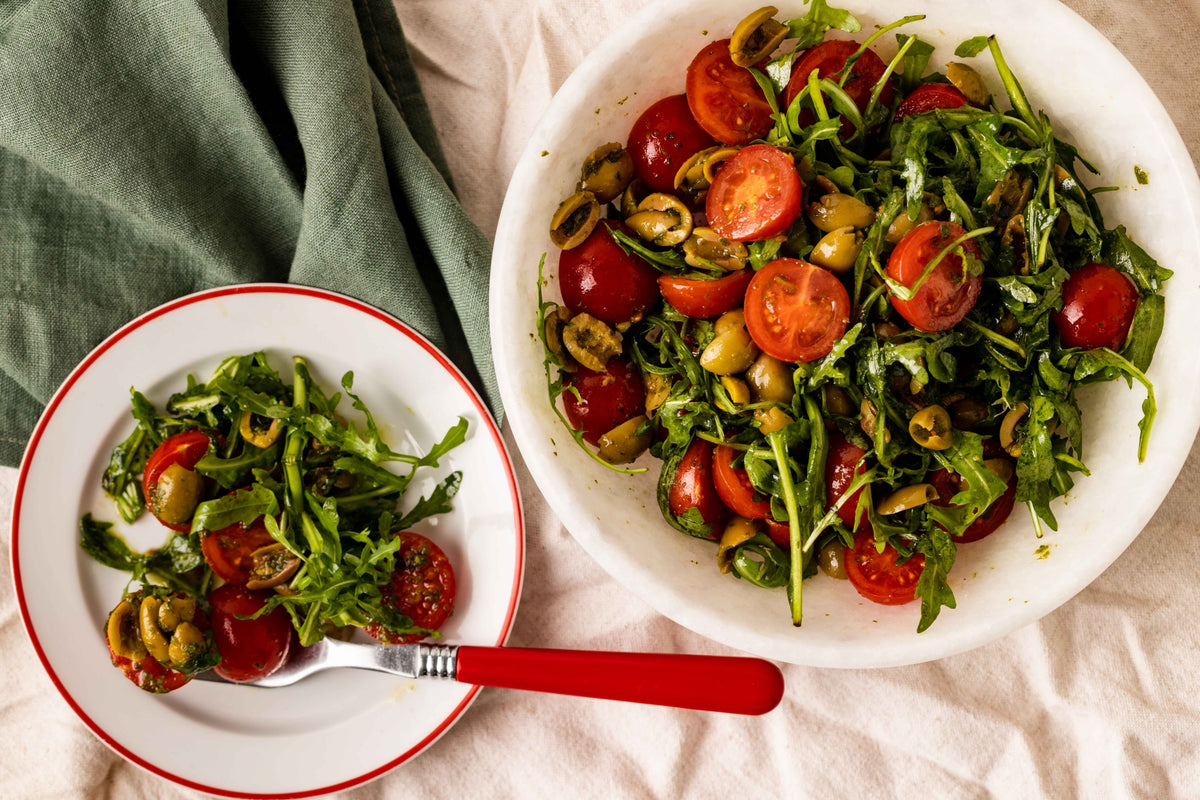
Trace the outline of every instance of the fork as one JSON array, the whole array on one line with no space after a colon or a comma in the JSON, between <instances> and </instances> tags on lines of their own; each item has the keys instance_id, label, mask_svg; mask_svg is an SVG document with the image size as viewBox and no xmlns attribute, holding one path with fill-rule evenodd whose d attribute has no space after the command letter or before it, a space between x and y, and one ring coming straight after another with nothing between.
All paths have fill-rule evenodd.
<instances>
[{"instance_id":1,"label":"fork","mask_svg":"<svg viewBox=\"0 0 1200 800\"><path fill-rule=\"evenodd\" d=\"M780 669L771 662L760 658L708 655L417 644L381 645L350 643L327 638L294 653L288 662L270 675L245 684L271 688L288 686L322 670L345 667L378 671L408 678L436 678L486 686L757 716L773 710L782 699L785 684ZM196 677L225 682L221 677L205 672Z\"/></svg>"}]
</instances>

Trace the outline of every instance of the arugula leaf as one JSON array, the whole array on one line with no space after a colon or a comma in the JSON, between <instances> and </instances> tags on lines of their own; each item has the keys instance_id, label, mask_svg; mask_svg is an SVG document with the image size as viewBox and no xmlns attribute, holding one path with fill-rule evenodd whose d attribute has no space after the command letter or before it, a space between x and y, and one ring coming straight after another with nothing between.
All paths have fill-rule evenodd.
<instances>
[{"instance_id":1,"label":"arugula leaf","mask_svg":"<svg viewBox=\"0 0 1200 800\"><path fill-rule=\"evenodd\" d=\"M916 596L920 598L921 615L917 629L918 633L926 631L939 615L942 607L956 608L956 601L952 590L949 585L948 576L956 559L956 546L948 533L940 528L934 527L918 539L915 549L925 556L924 566L917 582Z\"/></svg>"},{"instance_id":2,"label":"arugula leaf","mask_svg":"<svg viewBox=\"0 0 1200 800\"><path fill-rule=\"evenodd\" d=\"M823 40L826 32L831 29L837 29L852 34L861 31L861 24L850 12L829 7L825 0L811 0L808 11L803 17L787 21L788 32L787 38L796 40L796 50L802 50L810 48Z\"/></svg>"},{"instance_id":3,"label":"arugula leaf","mask_svg":"<svg viewBox=\"0 0 1200 800\"><path fill-rule=\"evenodd\" d=\"M959 57L974 57L988 47L989 41L989 36L980 35L965 40L958 45L954 50L954 54Z\"/></svg>"}]
</instances>

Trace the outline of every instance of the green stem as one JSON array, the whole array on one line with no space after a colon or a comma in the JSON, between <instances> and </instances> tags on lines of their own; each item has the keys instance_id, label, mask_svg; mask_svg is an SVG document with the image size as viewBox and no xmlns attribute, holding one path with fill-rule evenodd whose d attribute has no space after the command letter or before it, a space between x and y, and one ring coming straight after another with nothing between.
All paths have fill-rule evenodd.
<instances>
[{"instance_id":1,"label":"green stem","mask_svg":"<svg viewBox=\"0 0 1200 800\"><path fill-rule=\"evenodd\" d=\"M790 460L781 431L775 431L767 435L774 458L777 462L784 502L788 517L791 565L789 577L789 596L793 625L800 626L802 617L802 591L803 569L802 536L799 523L799 510L790 465Z\"/></svg>"}]
</instances>

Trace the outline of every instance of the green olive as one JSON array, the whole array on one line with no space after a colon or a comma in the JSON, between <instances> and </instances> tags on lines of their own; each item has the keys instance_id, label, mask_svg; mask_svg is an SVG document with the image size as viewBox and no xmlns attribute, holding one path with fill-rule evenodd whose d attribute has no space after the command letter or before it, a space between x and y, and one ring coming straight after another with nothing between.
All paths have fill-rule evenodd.
<instances>
[{"instance_id":1,"label":"green olive","mask_svg":"<svg viewBox=\"0 0 1200 800\"><path fill-rule=\"evenodd\" d=\"M652 372L645 372L642 377L646 395L646 413L652 412L663 405L669 395L673 384L672 380L661 374Z\"/></svg>"},{"instance_id":2,"label":"green olive","mask_svg":"<svg viewBox=\"0 0 1200 800\"><path fill-rule=\"evenodd\" d=\"M973 68L968 65L956 62L952 62L947 65L944 75L967 99L973 105L980 108L985 108L990 104L991 95L981 77Z\"/></svg>"},{"instance_id":3,"label":"green olive","mask_svg":"<svg viewBox=\"0 0 1200 800\"><path fill-rule=\"evenodd\" d=\"M580 186L582 190L591 192L600 204L607 204L623 193L633 177L634 167L632 158L620 143L608 143L594 150L583 163Z\"/></svg>"},{"instance_id":4,"label":"green olive","mask_svg":"<svg viewBox=\"0 0 1200 800\"><path fill-rule=\"evenodd\" d=\"M177 462L166 468L158 479L153 491L153 512L162 522L173 525L189 522L202 496L203 490L203 480L200 475Z\"/></svg>"},{"instance_id":5,"label":"green olive","mask_svg":"<svg viewBox=\"0 0 1200 800\"><path fill-rule=\"evenodd\" d=\"M145 657L147 650L139 634L138 609L127 599L123 598L110 614L106 624L106 637L108 644L114 655L136 661Z\"/></svg>"},{"instance_id":6,"label":"green olive","mask_svg":"<svg viewBox=\"0 0 1200 800\"><path fill-rule=\"evenodd\" d=\"M912 437L921 447L931 450L946 450L954 444L954 433L949 414L941 405L932 404L926 406L915 413L909 422L909 432Z\"/></svg>"},{"instance_id":7,"label":"green olive","mask_svg":"<svg viewBox=\"0 0 1200 800\"><path fill-rule=\"evenodd\" d=\"M781 430L794 422L793 418L776 406L755 410L753 414L755 420L758 424L760 433L767 434Z\"/></svg>"},{"instance_id":8,"label":"green olive","mask_svg":"<svg viewBox=\"0 0 1200 800\"><path fill-rule=\"evenodd\" d=\"M927 483L920 483L901 488L883 499L876 508L876 513L880 515L890 515L914 508L937 499L939 495L934 487Z\"/></svg>"},{"instance_id":9,"label":"green olive","mask_svg":"<svg viewBox=\"0 0 1200 800\"><path fill-rule=\"evenodd\" d=\"M632 462L650 447L653 437L647 432L638 432L648 420L644 415L638 415L601 435L598 441L598 455L610 464L623 464Z\"/></svg>"},{"instance_id":10,"label":"green olive","mask_svg":"<svg viewBox=\"0 0 1200 800\"><path fill-rule=\"evenodd\" d=\"M565 325L562 332L564 344L567 350L581 365L590 370L598 372L602 371L610 358L620 354L622 347L620 335L602 321L585 312L576 315Z\"/></svg>"},{"instance_id":11,"label":"green olive","mask_svg":"<svg viewBox=\"0 0 1200 800\"><path fill-rule=\"evenodd\" d=\"M205 650L207 646L205 635L197 626L190 622L183 622L175 631L168 646L168 658L170 663L177 666L181 666Z\"/></svg>"},{"instance_id":12,"label":"green olive","mask_svg":"<svg viewBox=\"0 0 1200 800\"><path fill-rule=\"evenodd\" d=\"M771 402L785 404L790 403L795 394L795 386L793 378L794 367L763 352L755 360L746 371L745 376L750 388L752 397L755 402Z\"/></svg>"},{"instance_id":13,"label":"green olive","mask_svg":"<svg viewBox=\"0 0 1200 800\"><path fill-rule=\"evenodd\" d=\"M570 311L563 306L551 305L547 310L543 326L544 340L547 348L554 357L559 368L572 373L577 367L577 361L565 350L562 337L564 328L570 320Z\"/></svg>"},{"instance_id":14,"label":"green olive","mask_svg":"<svg viewBox=\"0 0 1200 800\"><path fill-rule=\"evenodd\" d=\"M748 250L745 244L724 238L708 227L695 227L689 237L682 245L686 263L695 267L703 267L711 263L727 271L734 271L744 268L749 257Z\"/></svg>"},{"instance_id":15,"label":"green olive","mask_svg":"<svg viewBox=\"0 0 1200 800\"><path fill-rule=\"evenodd\" d=\"M583 243L592 232L600 219L600 204L594 194L588 191L579 191L561 202L551 219L550 228L550 236L553 243L562 250L571 249Z\"/></svg>"},{"instance_id":16,"label":"green olive","mask_svg":"<svg viewBox=\"0 0 1200 800\"><path fill-rule=\"evenodd\" d=\"M919 208L918 215L915 221L909 214L907 209L903 210L894 218L887 231L885 237L888 242L897 243L908 233L919 224L933 219L934 215L928 204L922 203Z\"/></svg>"},{"instance_id":17,"label":"green olive","mask_svg":"<svg viewBox=\"0 0 1200 800\"><path fill-rule=\"evenodd\" d=\"M283 430L281 421L277 419L264 418L250 411L244 411L239 422L239 432L243 439L253 446L265 449L278 440Z\"/></svg>"},{"instance_id":18,"label":"green olive","mask_svg":"<svg viewBox=\"0 0 1200 800\"><path fill-rule=\"evenodd\" d=\"M758 532L757 525L754 521L740 516L734 516L725 526L718 546L717 559L719 569L723 573L728 573L731 568L733 557L736 551L737 547L755 536Z\"/></svg>"},{"instance_id":19,"label":"green olive","mask_svg":"<svg viewBox=\"0 0 1200 800\"><path fill-rule=\"evenodd\" d=\"M194 599L168 595L162 599L158 609L158 627L165 632L172 632L183 622L189 622L195 617L196 603Z\"/></svg>"},{"instance_id":20,"label":"green olive","mask_svg":"<svg viewBox=\"0 0 1200 800\"><path fill-rule=\"evenodd\" d=\"M951 404L948 410L951 417L951 425L961 430L973 430L980 424L989 418L988 405L976 397L965 397Z\"/></svg>"},{"instance_id":21,"label":"green olive","mask_svg":"<svg viewBox=\"0 0 1200 800\"><path fill-rule=\"evenodd\" d=\"M999 431L999 441L1002 447L1013 457L1019 457L1021 450L1021 443L1016 433L1016 426L1024 415L1028 412L1028 405L1022 401L1008 411L1002 420Z\"/></svg>"},{"instance_id":22,"label":"green olive","mask_svg":"<svg viewBox=\"0 0 1200 800\"><path fill-rule=\"evenodd\" d=\"M664 193L654 193L646 197L638 204L637 211L626 219L626 223L640 238L649 243L660 246L673 246L685 242L692 233L693 221L691 212L677 197Z\"/></svg>"},{"instance_id":23,"label":"green olive","mask_svg":"<svg viewBox=\"0 0 1200 800\"><path fill-rule=\"evenodd\" d=\"M751 396L749 388L747 384L743 379L733 376L721 376L720 381L728 394L731 402L740 405L750 402Z\"/></svg>"},{"instance_id":24,"label":"green olive","mask_svg":"<svg viewBox=\"0 0 1200 800\"><path fill-rule=\"evenodd\" d=\"M807 210L807 217L817 228L826 233L845 227L859 229L868 227L874 222L875 212L871 207L849 194L837 193L824 194L819 200L810 204Z\"/></svg>"},{"instance_id":25,"label":"green olive","mask_svg":"<svg viewBox=\"0 0 1200 800\"><path fill-rule=\"evenodd\" d=\"M744 311L740 308L726 312L719 316L713 324L713 328L714 336L720 336L732 330L745 329L745 318Z\"/></svg>"},{"instance_id":26,"label":"green olive","mask_svg":"<svg viewBox=\"0 0 1200 800\"><path fill-rule=\"evenodd\" d=\"M704 369L717 375L732 375L745 371L754 361L759 353L757 347L742 324L741 326L730 328L715 336L704 349L699 360Z\"/></svg>"},{"instance_id":27,"label":"green olive","mask_svg":"<svg viewBox=\"0 0 1200 800\"><path fill-rule=\"evenodd\" d=\"M847 579L845 564L845 545L835 537L823 545L818 554L818 561L821 571L829 577L841 580Z\"/></svg>"},{"instance_id":28,"label":"green olive","mask_svg":"<svg viewBox=\"0 0 1200 800\"><path fill-rule=\"evenodd\" d=\"M696 199L703 197L713 180L717 168L738 152L738 148L721 145L716 145L699 151L686 159L677 171L674 178L674 188Z\"/></svg>"},{"instance_id":29,"label":"green olive","mask_svg":"<svg viewBox=\"0 0 1200 800\"><path fill-rule=\"evenodd\" d=\"M637 207L644 196L644 190L641 181L635 178L626 188L621 197L620 208L622 217L627 218L637 212Z\"/></svg>"},{"instance_id":30,"label":"green olive","mask_svg":"<svg viewBox=\"0 0 1200 800\"><path fill-rule=\"evenodd\" d=\"M281 543L276 542L258 548L251 553L251 563L249 579L246 583L246 588L253 591L263 589L272 588L290 579L300 566L300 559Z\"/></svg>"},{"instance_id":31,"label":"green olive","mask_svg":"<svg viewBox=\"0 0 1200 800\"><path fill-rule=\"evenodd\" d=\"M779 10L772 6L766 6L750 14L735 27L731 37L729 47L731 59L738 67L751 67L772 54L788 35L788 28L773 18Z\"/></svg>"},{"instance_id":32,"label":"green olive","mask_svg":"<svg viewBox=\"0 0 1200 800\"><path fill-rule=\"evenodd\" d=\"M161 601L157 596L146 596L141 603L139 613L139 632L143 643L150 654L157 660L164 663L169 662L169 642L158 625L158 614Z\"/></svg>"},{"instance_id":33,"label":"green olive","mask_svg":"<svg viewBox=\"0 0 1200 800\"><path fill-rule=\"evenodd\" d=\"M829 414L837 416L853 416L855 410L851 396L842 388L833 384L826 384L823 388L823 393L826 409Z\"/></svg>"},{"instance_id":34,"label":"green olive","mask_svg":"<svg viewBox=\"0 0 1200 800\"><path fill-rule=\"evenodd\" d=\"M826 233L813 248L809 256L809 261L818 266L839 274L847 272L853 268L863 245L863 236L852 227L845 226Z\"/></svg>"}]
</instances>

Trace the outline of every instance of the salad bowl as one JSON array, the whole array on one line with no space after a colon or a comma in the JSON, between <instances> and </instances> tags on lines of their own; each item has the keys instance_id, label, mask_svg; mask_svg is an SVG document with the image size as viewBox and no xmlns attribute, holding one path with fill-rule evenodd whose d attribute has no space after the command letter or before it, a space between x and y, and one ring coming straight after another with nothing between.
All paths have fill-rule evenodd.
<instances>
[{"instance_id":1,"label":"salad bowl","mask_svg":"<svg viewBox=\"0 0 1200 800\"><path fill-rule=\"evenodd\" d=\"M649 7L610 34L563 84L528 143L509 186L495 241L491 290L492 330L500 389L517 444L538 486L571 534L594 559L629 590L681 625L726 645L778 660L813 666L853 668L895 666L942 658L986 644L1044 616L1083 589L1120 555L1153 515L1181 468L1200 424L1200 411L1192 401L1200 387L1200 363L1187 328L1200 303L1200 184L1185 147L1165 111L1141 77L1108 41L1056 0L1023 0L994 7L944 0L891 3L837 3L862 21L862 35L907 15L924 15L901 29L935 46L928 69L943 69L961 41L994 34L1035 111L1045 110L1059 137L1074 145L1100 172L1089 185L1116 187L1097 196L1108 227L1123 226L1173 276L1167 287L1165 325L1149 374L1159 405L1145 458L1139 462L1138 439L1144 392L1120 380L1080 390L1088 475L1053 506L1059 525L1037 531L1027 510L1019 506L999 532L960 551L948 581L958 602L919 634L917 605L883 606L866 601L844 583L819 576L804 582L804 623L793 627L784 590L764 590L717 573L714 543L684 536L664 523L656 497L659 461L645 454L631 466L647 472L629 476L609 470L577 446L550 404L543 346L539 336L539 290L546 300L558 301L557 256L547 226L560 200L575 191L581 161L603 142L625 142L638 115L658 99L683 92L686 66L704 45L725 37L757 4L742 2L664 0ZM971 63L995 92L1002 83L986 54ZM886 62L897 50L896 38L889 33L873 45ZM804 3L779 3L781 21L806 14ZM1087 53L1089 70L1075 68L1079 53Z\"/></svg>"}]
</instances>

